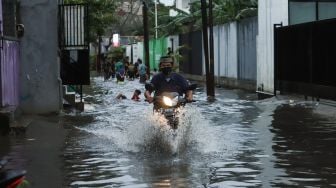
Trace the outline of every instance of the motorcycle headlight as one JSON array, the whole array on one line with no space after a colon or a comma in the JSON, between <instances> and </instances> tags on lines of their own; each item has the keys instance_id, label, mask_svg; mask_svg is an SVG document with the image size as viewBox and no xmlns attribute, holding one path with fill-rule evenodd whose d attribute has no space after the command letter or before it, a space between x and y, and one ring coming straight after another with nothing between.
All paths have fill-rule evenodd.
<instances>
[{"instance_id":1,"label":"motorcycle headlight","mask_svg":"<svg viewBox=\"0 0 336 188\"><path fill-rule=\"evenodd\" d=\"M163 103L167 106L171 107L176 105L176 102L169 98L170 97L163 96Z\"/></svg>"}]
</instances>

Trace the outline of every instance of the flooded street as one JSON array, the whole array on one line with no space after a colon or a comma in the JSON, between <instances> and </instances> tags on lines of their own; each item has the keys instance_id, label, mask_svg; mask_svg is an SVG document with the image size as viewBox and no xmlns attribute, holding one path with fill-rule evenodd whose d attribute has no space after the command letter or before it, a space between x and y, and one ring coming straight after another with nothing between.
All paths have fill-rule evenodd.
<instances>
[{"instance_id":1,"label":"flooded street","mask_svg":"<svg viewBox=\"0 0 336 188\"><path fill-rule=\"evenodd\" d=\"M86 109L84 113L71 113L62 116L60 123L68 132L59 154L59 161L62 165L61 171L63 178L61 184L65 187L133 187L137 188L148 187L169 187L174 188L181 187L207 187L212 188L225 187L336 187L336 121L315 113L317 102L301 102L275 99L275 98L257 101L254 93L246 93L238 90L216 89L217 99L214 103L207 102L204 88L197 88L194 97L196 102L188 105L181 110L180 121L180 126L175 137L170 129L165 126L165 120L159 115L153 114L152 105L147 103L143 99L144 86L135 81L129 81L124 84L117 84L111 81L105 82L100 78L95 78L92 82L92 86L85 91ZM10 137L11 149L0 152L5 156L12 155L13 151L18 152L29 144L24 137ZM134 89L141 89L141 102L130 101ZM121 92L129 98L124 100L114 99Z\"/></svg>"}]
</instances>

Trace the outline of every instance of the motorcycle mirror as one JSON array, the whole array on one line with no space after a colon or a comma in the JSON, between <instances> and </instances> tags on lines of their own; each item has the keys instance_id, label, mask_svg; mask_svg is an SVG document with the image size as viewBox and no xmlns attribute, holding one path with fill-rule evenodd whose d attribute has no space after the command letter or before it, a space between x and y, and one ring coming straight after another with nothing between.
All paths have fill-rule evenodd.
<instances>
[{"instance_id":1,"label":"motorcycle mirror","mask_svg":"<svg viewBox=\"0 0 336 188\"><path fill-rule=\"evenodd\" d=\"M188 90L195 90L197 88L197 84L191 84L188 86Z\"/></svg>"}]
</instances>

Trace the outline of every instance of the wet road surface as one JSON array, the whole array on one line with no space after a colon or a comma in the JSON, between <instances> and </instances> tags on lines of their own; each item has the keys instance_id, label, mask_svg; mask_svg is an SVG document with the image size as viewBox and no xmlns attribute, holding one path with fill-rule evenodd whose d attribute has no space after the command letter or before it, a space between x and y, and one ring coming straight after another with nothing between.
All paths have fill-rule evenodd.
<instances>
[{"instance_id":1,"label":"wet road surface","mask_svg":"<svg viewBox=\"0 0 336 188\"><path fill-rule=\"evenodd\" d=\"M37 174L45 175L55 187L181 187L328 187L336 187L336 123L334 118L321 116L315 111L319 104L314 102L279 100L274 98L260 101L255 100L255 94L247 93L238 90L216 89L217 101L211 103L206 101L206 96L202 88L196 90L195 95L196 102L187 106L181 110L180 120L181 124L175 138L172 133L165 125L165 120L159 115L153 115L152 106L143 101L136 102L129 99L136 88L144 92L144 86L135 81L118 84L110 81L105 82L100 78L95 78L92 82L92 87L87 88L85 93L86 109L84 113L72 113L52 118L55 128L40 133L37 121L30 125L26 136L2 137L0 155L12 158L10 166L27 168L28 172L27 179L36 187L44 187L49 182L40 182ZM114 99L121 92L129 98L124 100ZM39 153L39 157L33 157L34 151L47 151L53 148L51 152ZM50 118L44 118L42 122L51 122ZM39 158L44 159L45 163L35 161ZM48 140L53 139L47 147Z\"/></svg>"}]
</instances>

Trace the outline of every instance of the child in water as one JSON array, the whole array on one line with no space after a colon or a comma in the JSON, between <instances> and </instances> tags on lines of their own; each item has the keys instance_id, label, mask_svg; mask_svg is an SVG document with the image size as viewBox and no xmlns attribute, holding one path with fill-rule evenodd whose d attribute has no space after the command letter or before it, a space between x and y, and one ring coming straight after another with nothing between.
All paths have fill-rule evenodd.
<instances>
[{"instance_id":1,"label":"child in water","mask_svg":"<svg viewBox=\"0 0 336 188\"><path fill-rule=\"evenodd\" d=\"M140 101L140 97L139 96L141 95L141 91L137 89L134 91L132 98L131 99L131 100L136 101ZM127 97L123 94L121 93L115 98L120 99L127 99Z\"/></svg>"},{"instance_id":2,"label":"child in water","mask_svg":"<svg viewBox=\"0 0 336 188\"><path fill-rule=\"evenodd\" d=\"M141 91L137 89L136 89L133 94L133 95L131 99L135 101L140 101L140 97L139 97L141 93Z\"/></svg>"}]
</instances>

